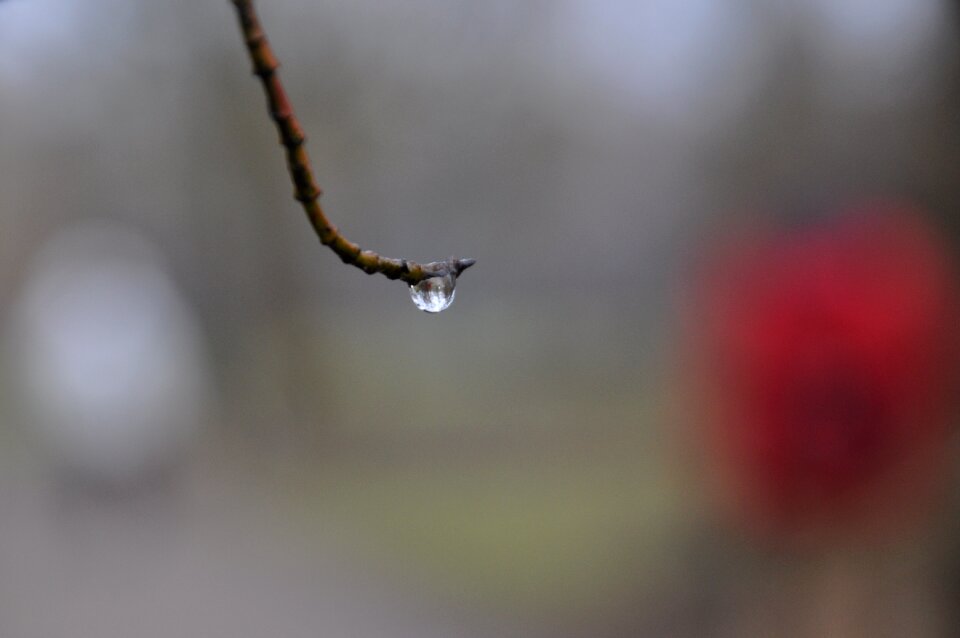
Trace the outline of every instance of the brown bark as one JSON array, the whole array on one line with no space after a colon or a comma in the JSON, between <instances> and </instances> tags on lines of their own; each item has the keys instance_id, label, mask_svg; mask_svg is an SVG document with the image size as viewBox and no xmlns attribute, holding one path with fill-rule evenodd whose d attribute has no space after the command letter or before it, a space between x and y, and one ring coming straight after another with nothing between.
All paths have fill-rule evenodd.
<instances>
[{"instance_id":1,"label":"brown bark","mask_svg":"<svg viewBox=\"0 0 960 638\"><path fill-rule=\"evenodd\" d=\"M311 164L305 149L306 137L294 112L277 72L279 64L268 42L253 5L253 0L231 0L236 8L243 37L253 65L253 71L261 80L267 99L270 116L278 129L281 144L285 148L289 173L294 187L294 196L301 204L320 241L334 251L343 262L357 267L369 274L380 273L390 279L399 279L409 284L415 284L427 278L452 273L456 276L475 263L476 260L451 258L422 265L409 260L384 257L371 250L365 250L342 235L326 216L318 200L322 191L315 181Z\"/></svg>"}]
</instances>

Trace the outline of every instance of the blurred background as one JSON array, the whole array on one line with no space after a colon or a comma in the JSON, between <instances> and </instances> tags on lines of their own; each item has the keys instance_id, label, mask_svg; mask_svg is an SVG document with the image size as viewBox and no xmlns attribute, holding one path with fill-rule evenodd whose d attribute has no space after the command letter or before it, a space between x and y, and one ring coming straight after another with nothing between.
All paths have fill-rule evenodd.
<instances>
[{"instance_id":1,"label":"blurred background","mask_svg":"<svg viewBox=\"0 0 960 638\"><path fill-rule=\"evenodd\" d=\"M281 152L227 1L0 0L0 636L418 636L960 636L960 520L957 507L953 320L960 178L960 6L947 0L488 0L352 1L271 0L258 7L308 142L327 212L349 238L384 255L427 261L454 254L479 259L459 283L454 306L437 317L416 310L402 285L349 268L318 243L292 196ZM751 412L737 362L759 333L772 355L743 374L757 385L811 352L823 352L798 396ZM826 480L819 460L789 464L811 412L831 435L853 423L858 444L830 448ZM842 376L832 354L849 341L855 354L894 341L903 356L873 386L871 372ZM853 207L864 230L874 217L910 218L861 251L859 236L831 225ZM767 490L750 516L727 504L753 498L726 480L749 456L763 467L742 480ZM767 329L806 308L816 317L843 315L845 329ZM735 267L722 255L708 268L745 285L704 284L704 262L721 244L753 259ZM910 315L868 343L857 340L874 318ZM751 296L755 276L758 290L802 291L802 304ZM750 455L725 457L709 441L748 440ZM877 510L910 528L867 535ZM936 475L897 474L900 452ZM786 431L769 440L749 432L775 421ZM737 326L740 342L701 325ZM844 304L869 287L871 303ZM850 506L868 492L875 507ZM883 496L892 481L906 497Z\"/></svg>"}]
</instances>

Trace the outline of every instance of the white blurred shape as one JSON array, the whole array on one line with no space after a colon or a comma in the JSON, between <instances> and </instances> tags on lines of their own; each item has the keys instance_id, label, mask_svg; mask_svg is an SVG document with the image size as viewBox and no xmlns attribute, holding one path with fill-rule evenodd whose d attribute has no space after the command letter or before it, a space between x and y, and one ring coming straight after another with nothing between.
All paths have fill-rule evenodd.
<instances>
[{"instance_id":1,"label":"white blurred shape","mask_svg":"<svg viewBox=\"0 0 960 638\"><path fill-rule=\"evenodd\" d=\"M78 17L83 8L80 4L64 0L53 0L39 1L7 0L0 3L0 69L0 79L15 81L29 80L37 55L49 55L50 51L61 48L76 29Z\"/></svg>"},{"instance_id":2,"label":"white blurred shape","mask_svg":"<svg viewBox=\"0 0 960 638\"><path fill-rule=\"evenodd\" d=\"M923 79L932 78L936 75L924 72L932 65L937 44L942 42L949 28L948 8L944 0L811 0L807 6L811 13L813 30L813 53L828 90L837 99L885 104L918 94Z\"/></svg>"},{"instance_id":3,"label":"white blurred shape","mask_svg":"<svg viewBox=\"0 0 960 638\"><path fill-rule=\"evenodd\" d=\"M89 223L57 235L40 251L29 273L23 296L14 309L14 374L20 386L23 412L57 465L97 478L117 482L128 481L172 463L197 431L204 415L209 383L202 340L192 313L170 280L155 249L141 237L129 231L101 223Z\"/></svg>"},{"instance_id":4,"label":"white blurred shape","mask_svg":"<svg viewBox=\"0 0 960 638\"><path fill-rule=\"evenodd\" d=\"M715 124L737 113L760 86L768 57L771 25L744 3L731 0L575 0L567 4L561 18L562 40L573 45L572 60L616 91L623 91L650 115L670 124L678 124L688 128Z\"/></svg>"}]
</instances>

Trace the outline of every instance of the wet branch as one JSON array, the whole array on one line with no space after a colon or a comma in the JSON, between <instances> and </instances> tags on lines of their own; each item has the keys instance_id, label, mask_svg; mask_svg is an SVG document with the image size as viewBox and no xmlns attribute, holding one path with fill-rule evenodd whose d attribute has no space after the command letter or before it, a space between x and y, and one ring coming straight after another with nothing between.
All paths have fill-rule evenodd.
<instances>
[{"instance_id":1,"label":"wet branch","mask_svg":"<svg viewBox=\"0 0 960 638\"><path fill-rule=\"evenodd\" d=\"M399 279L410 284L415 284L427 278L449 274L456 276L474 264L476 260L451 258L422 265L409 260L388 258L370 250L364 250L341 234L325 215L319 201L322 191L315 181L311 164L305 149L306 137L296 117L277 72L279 64L267 40L251 0L231 0L236 8L243 37L253 65L253 71L261 80L267 99L270 116L276 124L282 145L285 149L289 173L294 187L294 196L301 204L321 243L329 247L346 263L357 267L369 274L380 273L390 279Z\"/></svg>"}]
</instances>

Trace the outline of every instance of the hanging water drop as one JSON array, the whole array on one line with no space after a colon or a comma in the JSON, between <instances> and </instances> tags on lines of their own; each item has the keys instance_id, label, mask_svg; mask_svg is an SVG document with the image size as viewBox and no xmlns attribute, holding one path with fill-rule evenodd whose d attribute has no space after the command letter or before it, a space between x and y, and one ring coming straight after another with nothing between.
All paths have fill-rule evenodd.
<instances>
[{"instance_id":1,"label":"hanging water drop","mask_svg":"<svg viewBox=\"0 0 960 638\"><path fill-rule=\"evenodd\" d=\"M449 259L428 263L420 267L427 278L421 280L415 284L410 285L410 294L415 305L420 309L429 313L438 313L444 310L452 304L455 294L455 286L457 278L462 272L476 263L476 259L466 258L458 259L451 256Z\"/></svg>"},{"instance_id":2,"label":"hanging water drop","mask_svg":"<svg viewBox=\"0 0 960 638\"><path fill-rule=\"evenodd\" d=\"M451 305L455 296L455 287L456 277L451 273L441 276L427 278L414 285L410 285L410 295L415 305L420 309L429 313L439 313Z\"/></svg>"}]
</instances>

